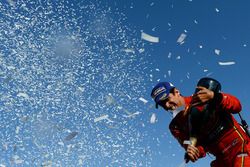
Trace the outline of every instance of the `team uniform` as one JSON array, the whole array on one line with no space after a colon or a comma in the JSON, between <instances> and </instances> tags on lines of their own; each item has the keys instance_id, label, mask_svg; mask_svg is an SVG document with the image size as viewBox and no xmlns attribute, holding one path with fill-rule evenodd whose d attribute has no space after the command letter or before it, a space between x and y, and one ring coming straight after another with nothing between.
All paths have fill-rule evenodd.
<instances>
[{"instance_id":1,"label":"team uniform","mask_svg":"<svg viewBox=\"0 0 250 167\"><path fill-rule=\"evenodd\" d=\"M240 125L235 119L232 114L237 113L241 111L241 105L239 100L235 97L229 94L221 93L217 93L214 99L211 104L212 107L208 109L206 115L203 114L204 110L204 106L199 106L195 108L199 119L193 119L190 125L190 113L186 112L192 101L192 97L184 97L186 106L186 109L180 112L174 117L169 126L169 128L172 134L185 149L188 146L184 144L184 141L189 140L191 132L197 138L197 142L196 146L199 150L200 154L200 158L205 157L207 152L212 154L217 158L211 162L211 167L250 167L250 139ZM193 131L190 131L190 126L192 127Z\"/></svg>"}]
</instances>

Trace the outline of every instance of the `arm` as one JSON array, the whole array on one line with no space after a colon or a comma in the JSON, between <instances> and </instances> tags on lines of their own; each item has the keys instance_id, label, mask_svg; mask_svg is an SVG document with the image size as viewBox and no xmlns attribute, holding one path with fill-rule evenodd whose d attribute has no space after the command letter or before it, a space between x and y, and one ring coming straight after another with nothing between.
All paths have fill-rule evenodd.
<instances>
[{"instance_id":1,"label":"arm","mask_svg":"<svg viewBox=\"0 0 250 167\"><path fill-rule=\"evenodd\" d=\"M223 93L219 93L215 95L215 101L216 99L215 103L217 107L218 106L221 110L225 111L229 111L229 112L234 114L235 113L239 113L241 111L242 107L240 102L236 97L229 94Z\"/></svg>"},{"instance_id":2,"label":"arm","mask_svg":"<svg viewBox=\"0 0 250 167\"><path fill-rule=\"evenodd\" d=\"M204 157L206 156L206 152L204 148L201 145L195 146L191 144L189 144L183 142L189 140L189 136L186 132L185 134L185 130L180 129L174 122L176 122L176 120L171 122L169 127L172 134L179 143L186 151L185 159L188 160L192 160L190 161L194 162L200 158Z\"/></svg>"},{"instance_id":3,"label":"arm","mask_svg":"<svg viewBox=\"0 0 250 167\"><path fill-rule=\"evenodd\" d=\"M196 87L200 90L195 94L193 96L193 100L192 104L193 106L206 103L210 101L217 107L219 107L220 110L228 111L232 113L237 113L241 111L242 107L240 102L236 97L229 94L223 93L215 93L212 91L204 87Z\"/></svg>"}]
</instances>

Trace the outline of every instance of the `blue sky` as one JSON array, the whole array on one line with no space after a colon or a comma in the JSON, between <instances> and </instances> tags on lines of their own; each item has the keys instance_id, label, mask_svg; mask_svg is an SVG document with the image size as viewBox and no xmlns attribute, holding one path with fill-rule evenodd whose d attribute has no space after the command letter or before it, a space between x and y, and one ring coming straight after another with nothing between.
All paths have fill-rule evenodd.
<instances>
[{"instance_id":1,"label":"blue sky","mask_svg":"<svg viewBox=\"0 0 250 167\"><path fill-rule=\"evenodd\" d=\"M184 151L170 134L167 126L171 120L171 114L164 111L154 109L154 104L150 97L151 88L159 81L170 81L181 90L183 95L191 95L199 78L206 76L213 77L221 82L223 91L235 95L241 100L243 107L243 117L250 123L248 92L250 83L248 71L250 60L249 55L249 31L250 25L249 2L245 0L241 1L232 1L164 0L90 1L79 1L75 0L67 1L20 1L7 0L0 2L0 92L0 115L1 119L0 132L1 151L0 166L87 166L91 167L108 166L126 166L179 167L183 161ZM209 166L214 157L208 156L195 163L190 163L186 166L203 167ZM154 43L141 38L142 32L160 40ZM185 38L182 43L176 42L182 34Z\"/></svg>"}]
</instances>

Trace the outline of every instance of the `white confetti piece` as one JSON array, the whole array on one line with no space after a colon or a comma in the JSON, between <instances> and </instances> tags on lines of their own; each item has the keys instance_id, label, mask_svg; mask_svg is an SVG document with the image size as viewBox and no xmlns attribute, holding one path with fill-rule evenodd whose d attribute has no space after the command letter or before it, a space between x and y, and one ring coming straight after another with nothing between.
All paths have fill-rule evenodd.
<instances>
[{"instance_id":1,"label":"white confetti piece","mask_svg":"<svg viewBox=\"0 0 250 167\"><path fill-rule=\"evenodd\" d=\"M138 99L144 103L144 104L148 103L148 101L142 97L141 97Z\"/></svg>"},{"instance_id":2,"label":"white confetti piece","mask_svg":"<svg viewBox=\"0 0 250 167\"><path fill-rule=\"evenodd\" d=\"M137 112L130 114L124 117L130 118L131 117L136 117L134 116L138 115L142 113L140 112L137 111Z\"/></svg>"},{"instance_id":3,"label":"white confetti piece","mask_svg":"<svg viewBox=\"0 0 250 167\"><path fill-rule=\"evenodd\" d=\"M17 126L16 129L15 133L18 134L19 134L20 128L21 127Z\"/></svg>"},{"instance_id":4,"label":"white confetti piece","mask_svg":"<svg viewBox=\"0 0 250 167\"><path fill-rule=\"evenodd\" d=\"M80 92L84 92L84 87L78 87L78 89Z\"/></svg>"},{"instance_id":5,"label":"white confetti piece","mask_svg":"<svg viewBox=\"0 0 250 167\"><path fill-rule=\"evenodd\" d=\"M152 36L143 32L141 34L141 39L148 41L148 42L157 43L159 42L159 38L157 37Z\"/></svg>"},{"instance_id":6,"label":"white confetti piece","mask_svg":"<svg viewBox=\"0 0 250 167\"><path fill-rule=\"evenodd\" d=\"M171 58L172 54L170 51L168 54L168 58Z\"/></svg>"},{"instance_id":7,"label":"white confetti piece","mask_svg":"<svg viewBox=\"0 0 250 167\"><path fill-rule=\"evenodd\" d=\"M94 119L94 121L95 123L103 120L108 119L109 116L108 115L104 115L99 117L98 117Z\"/></svg>"},{"instance_id":8,"label":"white confetti piece","mask_svg":"<svg viewBox=\"0 0 250 167\"><path fill-rule=\"evenodd\" d=\"M135 54L135 50L133 49L125 48L127 49L122 50L127 53L131 53Z\"/></svg>"},{"instance_id":9,"label":"white confetti piece","mask_svg":"<svg viewBox=\"0 0 250 167\"><path fill-rule=\"evenodd\" d=\"M139 49L139 53L143 53L145 50L146 49L143 48Z\"/></svg>"},{"instance_id":10,"label":"white confetti piece","mask_svg":"<svg viewBox=\"0 0 250 167\"><path fill-rule=\"evenodd\" d=\"M220 55L220 50L219 49L215 49L214 51L216 55Z\"/></svg>"},{"instance_id":11,"label":"white confetti piece","mask_svg":"<svg viewBox=\"0 0 250 167\"><path fill-rule=\"evenodd\" d=\"M215 11L218 13L220 10L217 8L215 8Z\"/></svg>"},{"instance_id":12,"label":"white confetti piece","mask_svg":"<svg viewBox=\"0 0 250 167\"><path fill-rule=\"evenodd\" d=\"M58 145L63 146L64 146L64 144L61 140L59 143L58 141Z\"/></svg>"},{"instance_id":13,"label":"white confetti piece","mask_svg":"<svg viewBox=\"0 0 250 167\"><path fill-rule=\"evenodd\" d=\"M106 96L106 104L110 105L115 103L115 101L111 95L110 94Z\"/></svg>"},{"instance_id":14,"label":"white confetti piece","mask_svg":"<svg viewBox=\"0 0 250 167\"><path fill-rule=\"evenodd\" d=\"M228 61L230 62L219 62L218 61L219 65L225 66L228 65L232 65L237 64L233 61Z\"/></svg>"},{"instance_id":15,"label":"white confetti piece","mask_svg":"<svg viewBox=\"0 0 250 167\"><path fill-rule=\"evenodd\" d=\"M185 39L186 39L187 35L183 33L182 33L177 40L177 43L181 44L179 45L183 44Z\"/></svg>"},{"instance_id":16,"label":"white confetti piece","mask_svg":"<svg viewBox=\"0 0 250 167\"><path fill-rule=\"evenodd\" d=\"M151 115L150 122L152 124L156 123L157 119L156 118L156 114L154 113Z\"/></svg>"},{"instance_id":17,"label":"white confetti piece","mask_svg":"<svg viewBox=\"0 0 250 167\"><path fill-rule=\"evenodd\" d=\"M17 97L22 97L26 99L29 99L29 95L25 93L24 93L21 92L17 94Z\"/></svg>"},{"instance_id":18,"label":"white confetti piece","mask_svg":"<svg viewBox=\"0 0 250 167\"><path fill-rule=\"evenodd\" d=\"M171 74L171 70L168 70L168 75L170 78Z\"/></svg>"}]
</instances>

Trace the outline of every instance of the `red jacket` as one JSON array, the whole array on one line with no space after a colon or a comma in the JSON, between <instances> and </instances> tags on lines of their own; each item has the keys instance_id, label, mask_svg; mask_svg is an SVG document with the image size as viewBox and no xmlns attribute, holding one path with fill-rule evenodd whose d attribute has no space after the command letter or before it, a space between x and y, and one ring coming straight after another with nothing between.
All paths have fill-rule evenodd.
<instances>
[{"instance_id":1,"label":"red jacket","mask_svg":"<svg viewBox=\"0 0 250 167\"><path fill-rule=\"evenodd\" d=\"M232 114L240 112L242 107L239 100L235 97L231 95L223 93L219 93L213 103L214 107L214 112L210 111L211 113L208 120L201 125L198 129L201 130L197 135L198 140L196 145L200 152L200 158L205 156L207 152L211 153L218 159L224 161L226 165L231 163L231 162L237 155L241 153L248 152L245 146L249 141L248 137L241 127L234 118ZM186 150L186 145L182 144L185 140L189 140L190 135L189 124L189 114L185 113L185 109L176 115L171 122L169 126L170 130L172 134ZM186 105L186 109L190 105L192 96L188 97L184 97ZM223 123L223 126L218 126Z\"/></svg>"}]
</instances>

